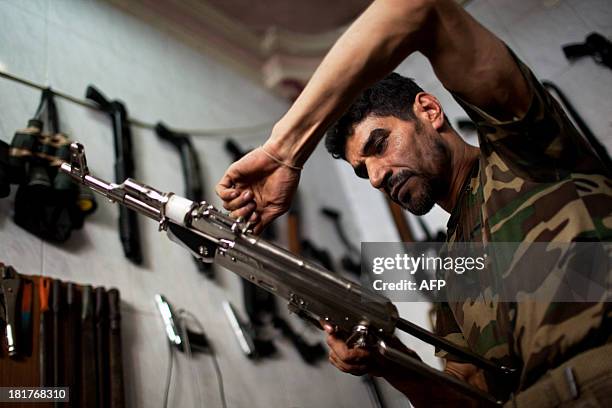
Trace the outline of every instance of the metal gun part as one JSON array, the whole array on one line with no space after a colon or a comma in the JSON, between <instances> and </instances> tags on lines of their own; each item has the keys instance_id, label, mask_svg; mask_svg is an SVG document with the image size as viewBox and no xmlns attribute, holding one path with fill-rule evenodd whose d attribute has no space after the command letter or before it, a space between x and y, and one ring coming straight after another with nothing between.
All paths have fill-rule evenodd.
<instances>
[{"instance_id":1,"label":"metal gun part","mask_svg":"<svg viewBox=\"0 0 612 408\"><path fill-rule=\"evenodd\" d=\"M173 312L169 304L166 300L164 296L160 294L156 294L154 297L156 304L162 318L167 336L171 344L177 347L182 348L182 338L179 332L175 321L175 317Z\"/></svg>"},{"instance_id":2,"label":"metal gun part","mask_svg":"<svg viewBox=\"0 0 612 408\"><path fill-rule=\"evenodd\" d=\"M233 306L230 302L224 301L222 304L224 311L234 334L242 351L247 357L252 358L256 357L256 349L253 338L244 327Z\"/></svg>"},{"instance_id":3,"label":"metal gun part","mask_svg":"<svg viewBox=\"0 0 612 408\"><path fill-rule=\"evenodd\" d=\"M6 334L8 354L11 357L16 357L18 353L17 322L18 306L18 300L19 294L22 284L21 280L12 266L1 266L1 285L4 302L6 330Z\"/></svg>"}]
</instances>

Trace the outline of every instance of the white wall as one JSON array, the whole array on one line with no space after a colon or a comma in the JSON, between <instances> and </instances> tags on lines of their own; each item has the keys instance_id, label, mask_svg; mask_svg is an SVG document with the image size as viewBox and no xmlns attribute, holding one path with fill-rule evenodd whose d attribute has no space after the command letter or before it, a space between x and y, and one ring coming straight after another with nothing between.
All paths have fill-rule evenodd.
<instances>
[{"instance_id":1,"label":"white wall","mask_svg":"<svg viewBox=\"0 0 612 408\"><path fill-rule=\"evenodd\" d=\"M314 367L305 365L291 345L285 340L279 340L280 354L277 358L254 364L241 354L221 308L221 300L228 298L241 308L242 294L238 276L218 269L216 282L199 275L186 252L157 232L157 224L143 218L139 220L146 263L143 267L133 266L124 259L116 227L117 207L99 198L97 211L66 245L47 244L14 225L11 217L13 198L0 200L0 260L25 274L41 274L79 283L119 288L122 296L124 364L127 402L130 407L155 407L161 404L167 364L167 341L153 301L154 293L163 292L176 308L184 308L196 314L204 324L210 339L217 349L230 407L332 407L369 406L366 389L358 378L340 373L325 361ZM194 51L162 33L102 2L55 0L5 1L0 1L0 64L2 69L82 98L88 84L94 84L109 97L124 100L132 116L151 122L163 119L168 125L184 128L217 128L243 126L272 121L281 116L288 105L257 85L241 77L209 57ZM322 204L346 209L347 202L340 189L333 163L319 150L304 172L302 190L306 233L321 246L340 254L340 244L327 223L317 214ZM97 176L113 180L113 134L106 116L61 100L57 101L63 130L86 146L90 168ZM137 178L164 191L184 192L178 155L149 131L133 127ZM198 388L193 385L192 368L196 370L205 406L220 406L212 363L206 355L191 363L181 354L176 365L170 407L197 407ZM39 92L0 78L0 138L9 143L16 129L23 128L38 105ZM201 156L207 197L218 204L213 187L231 161L223 148L224 138L200 138L194 141ZM243 145L253 147L260 144L266 133L243 139ZM305 332L309 336L323 341L322 334Z\"/></svg>"},{"instance_id":2,"label":"white wall","mask_svg":"<svg viewBox=\"0 0 612 408\"><path fill-rule=\"evenodd\" d=\"M306 367L289 344L281 343L282 357L253 365L238 352L219 304L227 296L240 306L240 286L236 276L219 271L216 283L200 277L182 250L159 235L153 222L141 220L147 266L138 268L124 261L116 230L117 208L100 200L98 210L68 244L61 246L46 244L15 226L11 219L12 199L0 200L0 261L14 265L21 273L42 274L82 283L119 287L123 298L125 366L128 403L136 408L160 405L167 353L160 322L151 300L154 293L162 291L178 306L190 310L200 316L219 352L230 406L282 407L293 406L306 407L369 406L364 389L357 378L339 373L323 362L318 368ZM102 3L88 0L0 0L0 66L8 71L80 96L90 82L96 85L109 96L123 99L134 117L187 128L237 126L274 120L284 112L288 105L209 58L194 51L162 33ZM606 0L473 0L466 9L505 41L542 78L552 79L568 93L583 116L603 142L612 150L611 72L586 59L570 64L564 58L559 45L584 39L591 30L612 36L612 3ZM317 212L324 205L345 209L344 221L355 241L394 241L398 238L383 200L365 181L357 180L345 163L330 161L321 145L307 164L301 185L307 235L339 256L343 251L331 228ZM112 178L112 137L107 117L59 100L59 108L63 129L86 144L91 168L100 176ZM183 187L178 157L146 130L133 129L138 178L160 188L181 192ZM0 138L9 142L15 130L24 126L38 103L39 93L0 78ZM452 121L463 113L435 79L428 63L420 56L411 56L397 70L414 78L425 88L439 97ZM229 163L220 139L199 139L195 142L202 159L208 195L213 198L212 187ZM193 406L196 391L191 384L189 363L181 356L171 404L177 407ZM211 362L204 356L196 364L207 406L219 406ZM398 304L403 316L427 327L428 323L426 304ZM447 215L437 208L425 217L432 229L444 227ZM426 360L435 364L431 349L414 340L408 341ZM256 147L265 135L256 135L243 143Z\"/></svg>"}]
</instances>

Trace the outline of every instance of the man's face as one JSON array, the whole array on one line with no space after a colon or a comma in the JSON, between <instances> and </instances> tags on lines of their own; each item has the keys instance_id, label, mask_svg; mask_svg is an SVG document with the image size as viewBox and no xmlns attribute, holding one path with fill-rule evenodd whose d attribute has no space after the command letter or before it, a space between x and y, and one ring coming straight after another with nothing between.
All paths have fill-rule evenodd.
<instances>
[{"instance_id":1,"label":"man's face","mask_svg":"<svg viewBox=\"0 0 612 408\"><path fill-rule=\"evenodd\" d=\"M445 196L448 191L451 163L450 151L448 145L438 132L429 123L403 120L392 116L378 117L370 115L355 126L353 135L348 137L345 150L347 160L354 169L357 176L369 179L373 187L384 192L395 202L416 215L425 214L431 209L437 200Z\"/></svg>"}]
</instances>

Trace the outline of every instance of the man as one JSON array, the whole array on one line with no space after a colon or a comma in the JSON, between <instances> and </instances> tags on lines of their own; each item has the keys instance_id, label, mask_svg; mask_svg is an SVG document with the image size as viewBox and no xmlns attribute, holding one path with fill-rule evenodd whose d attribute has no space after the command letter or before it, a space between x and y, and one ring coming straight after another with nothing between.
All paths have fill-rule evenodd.
<instances>
[{"instance_id":1,"label":"man","mask_svg":"<svg viewBox=\"0 0 612 408\"><path fill-rule=\"evenodd\" d=\"M537 242L610 241L612 234L612 183L596 156L526 66L500 41L451 0L375 1L336 43L290 110L276 125L268 142L230 167L216 188L225 208L254 222L256 232L287 210L299 180L300 169L330 125L326 145L334 157L347 160L359 177L369 178L372 185L415 214L424 214L436 203L451 213L447 234L450 242ZM521 406L550 406L578 404L611 405L612 380L609 303L509 303L495 302L489 303L442 303L437 311L435 332L490 359L519 368L521 374L516 383L501 384L499 379L487 377L476 367L444 354L446 372L494 394L518 393L511 403ZM340 334L327 327L330 361L342 371L357 374L372 373L383 376L418 406L454 406L466 404L456 393L428 382L413 373L407 373L364 349L349 349ZM438 100L409 80L388 72L415 50L427 56L437 76L478 126L480 149L467 145L451 127Z\"/></svg>"}]
</instances>

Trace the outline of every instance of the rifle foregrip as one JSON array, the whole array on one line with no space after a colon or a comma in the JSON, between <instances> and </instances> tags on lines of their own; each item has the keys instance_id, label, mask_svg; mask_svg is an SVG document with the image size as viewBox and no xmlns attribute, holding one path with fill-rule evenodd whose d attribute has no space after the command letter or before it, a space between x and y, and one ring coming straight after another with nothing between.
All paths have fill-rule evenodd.
<instances>
[{"instance_id":1,"label":"rifle foregrip","mask_svg":"<svg viewBox=\"0 0 612 408\"><path fill-rule=\"evenodd\" d=\"M120 207L119 222L120 238L125 256L139 266L143 262L137 218L137 213L124 207Z\"/></svg>"}]
</instances>

